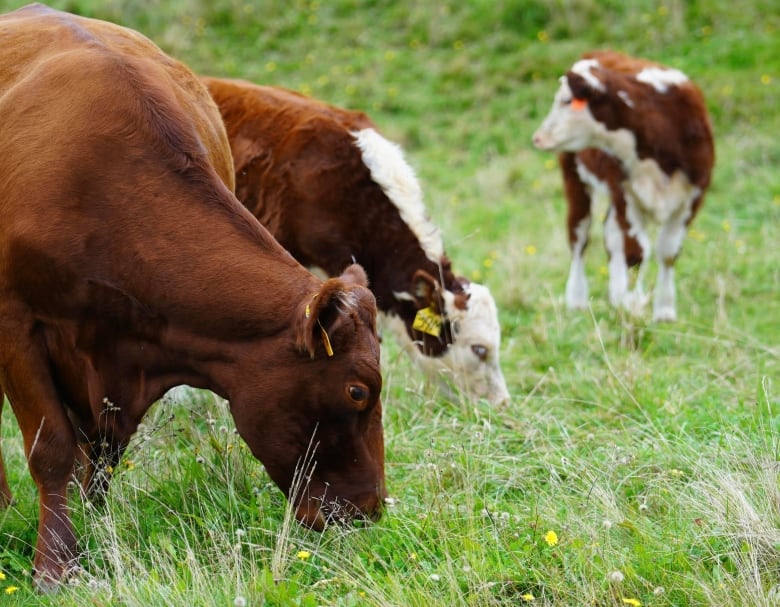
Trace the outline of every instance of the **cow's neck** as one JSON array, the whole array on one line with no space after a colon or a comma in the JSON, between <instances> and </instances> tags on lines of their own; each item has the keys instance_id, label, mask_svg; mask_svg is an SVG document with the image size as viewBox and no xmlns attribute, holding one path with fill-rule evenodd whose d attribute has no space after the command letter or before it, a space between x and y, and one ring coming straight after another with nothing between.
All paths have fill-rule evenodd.
<instances>
[{"instance_id":1,"label":"cow's neck","mask_svg":"<svg viewBox=\"0 0 780 607\"><path fill-rule=\"evenodd\" d=\"M260 339L289 341L296 314L303 314L307 302L319 289L321 282L302 267L236 202L228 200L233 209L220 209L218 205L198 205L173 231L162 223L150 231L153 221L145 222L143 235L133 235L98 244L114 250L107 257L121 261L110 268L95 266L89 280L91 293L87 306L94 305L95 296L116 306L116 318L99 326L89 353L106 368L106 390L113 377L134 376L142 393L127 397L137 402L156 397L170 386L185 383L211 389L228 398L232 388L234 361L243 344ZM100 337L109 338L119 330L121 344L115 352L104 351ZM169 240L173 232L177 235L176 243Z\"/></svg>"}]
</instances>

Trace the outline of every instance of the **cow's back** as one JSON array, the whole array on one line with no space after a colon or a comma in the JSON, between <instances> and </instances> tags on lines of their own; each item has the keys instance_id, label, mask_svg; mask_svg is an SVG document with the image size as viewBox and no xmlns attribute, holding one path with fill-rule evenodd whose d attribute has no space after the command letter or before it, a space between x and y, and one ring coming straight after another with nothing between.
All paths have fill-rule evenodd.
<instances>
[{"instance_id":1,"label":"cow's back","mask_svg":"<svg viewBox=\"0 0 780 607\"><path fill-rule=\"evenodd\" d=\"M80 17L57 11L40 4L34 4L0 17L0 45L3 49L0 59L0 127L3 133L20 133L23 127L33 129L46 127L53 138L67 138L78 134L78 129L91 129L96 132L101 125L102 115L111 108L116 113L123 102L129 104L128 111L132 114L138 98L133 95L123 101L122 78L115 77L119 72L123 77L130 71L154 73L158 91L174 95L177 103L191 118L198 132L194 135L203 142L197 153L204 154L228 188L234 189L234 172L227 139L214 102L188 68L166 55L151 41L136 31L102 21ZM93 92L93 103L72 124L64 121L77 112L67 97L76 89L75 82ZM41 96L35 113L29 112L29 104L16 104L15 99L31 95ZM25 115L14 115L15 107L26 107ZM139 87L150 85L139 76ZM64 93L61 99L54 99L55 91ZM45 91L42 82L47 82L50 89ZM102 62L102 70L95 69ZM41 151L31 149L30 154ZM165 117L159 116L162 124Z\"/></svg>"},{"instance_id":2,"label":"cow's back","mask_svg":"<svg viewBox=\"0 0 780 607\"><path fill-rule=\"evenodd\" d=\"M203 77L203 81L216 102L223 117L236 169L236 195L286 249L302 264L321 268L331 275L337 275L369 238L365 227L375 225L369 218L375 215L378 222L390 203L374 183L356 144L354 133L375 126L365 114L332 106L285 89L258 85L246 81Z\"/></svg>"}]
</instances>

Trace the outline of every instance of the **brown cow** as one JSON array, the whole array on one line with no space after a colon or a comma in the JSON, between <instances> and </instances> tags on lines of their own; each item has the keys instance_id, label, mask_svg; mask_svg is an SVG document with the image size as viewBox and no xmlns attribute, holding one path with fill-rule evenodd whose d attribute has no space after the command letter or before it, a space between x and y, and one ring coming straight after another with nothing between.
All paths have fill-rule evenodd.
<instances>
[{"instance_id":1,"label":"brown cow","mask_svg":"<svg viewBox=\"0 0 780 607\"><path fill-rule=\"evenodd\" d=\"M656 242L659 271L654 293L653 318L659 321L676 320L674 263L681 250L687 227L698 212L709 184L714 160L713 138L704 99L698 88L680 71L610 51L587 52L563 77L551 111L532 139L539 149L563 152L560 157L569 209L568 225L572 262L566 289L566 303L571 308L587 307L588 290L583 261L591 220L591 196L600 190L610 197L610 207L605 224L605 242L609 257L609 294L611 303L634 312L640 312L647 300L642 290L643 262L650 256L651 246L646 224L655 223L661 225ZM628 266L640 266L634 289L629 291Z\"/></svg>"},{"instance_id":2,"label":"brown cow","mask_svg":"<svg viewBox=\"0 0 780 607\"><path fill-rule=\"evenodd\" d=\"M380 370L375 301L360 266L348 267L341 277L321 281L296 262L237 200L230 190L234 177L228 144L219 114L205 88L186 67L166 56L144 36L115 25L32 5L0 17L0 320L0 378L21 428L29 469L39 491L40 518L34 562L37 585L44 590L56 584L76 561L76 539L68 512L66 490L80 448L91 463L83 485L89 493L103 490L105 467L115 465L147 409L171 387L184 384L211 390L228 399L238 432L293 504L298 520L320 530L331 516L377 518L385 495ZM293 479L299 464L313 451L308 485L296 495Z\"/></svg>"},{"instance_id":3,"label":"brown cow","mask_svg":"<svg viewBox=\"0 0 780 607\"><path fill-rule=\"evenodd\" d=\"M255 85L246 81L204 78L225 122L236 168L237 196L297 260L307 266L317 266L333 277L354 260L365 268L379 307L407 350L430 376L442 377L469 396L485 398L498 404L510 398L499 363L500 331L496 306L489 289L453 274L438 228L428 220L417 178L398 147L380 135L372 121L363 113L338 108L281 88Z\"/></svg>"}]
</instances>

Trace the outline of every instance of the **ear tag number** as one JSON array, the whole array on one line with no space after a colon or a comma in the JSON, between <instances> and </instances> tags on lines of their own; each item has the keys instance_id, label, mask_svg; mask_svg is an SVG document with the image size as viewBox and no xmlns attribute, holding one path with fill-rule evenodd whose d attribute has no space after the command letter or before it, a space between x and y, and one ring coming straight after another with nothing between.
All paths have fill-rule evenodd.
<instances>
[{"instance_id":1,"label":"ear tag number","mask_svg":"<svg viewBox=\"0 0 780 607\"><path fill-rule=\"evenodd\" d=\"M587 102L585 99L575 98L571 100L571 109L574 111L580 111L584 110L587 106Z\"/></svg>"},{"instance_id":2,"label":"ear tag number","mask_svg":"<svg viewBox=\"0 0 780 607\"><path fill-rule=\"evenodd\" d=\"M417 311L413 324L413 329L431 335L435 337L439 337L441 333L442 321L442 317L431 306Z\"/></svg>"}]
</instances>

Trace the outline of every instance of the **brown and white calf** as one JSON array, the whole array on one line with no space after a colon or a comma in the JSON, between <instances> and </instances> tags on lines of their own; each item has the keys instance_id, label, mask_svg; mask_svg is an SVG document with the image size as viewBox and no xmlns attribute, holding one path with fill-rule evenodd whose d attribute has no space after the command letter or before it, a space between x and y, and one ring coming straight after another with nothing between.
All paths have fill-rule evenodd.
<instances>
[{"instance_id":1,"label":"brown and white calf","mask_svg":"<svg viewBox=\"0 0 780 607\"><path fill-rule=\"evenodd\" d=\"M676 319L676 296L674 278L674 264L680 252L688 226L698 211L710 182L714 159L713 137L704 98L699 89L680 71L610 51L594 51L583 55L561 79L551 110L533 137L533 143L539 150L558 151L568 205L568 228L572 259L566 290L566 303L571 308L584 308L588 302L588 289L583 258L591 223L591 208L593 195L601 191L609 197L610 205L605 222L604 237L609 259L609 297L612 304L637 313L648 301L642 289L642 278L652 249L647 227L653 222L659 226L655 246L659 268L653 296L653 320L672 321ZM639 266L634 288L630 289L629 270L631 266Z\"/></svg>"},{"instance_id":2,"label":"brown and white calf","mask_svg":"<svg viewBox=\"0 0 780 607\"><path fill-rule=\"evenodd\" d=\"M226 134L217 108L200 80L136 31L32 5L0 17L0 275L0 379L22 431L28 466L39 492L39 524L34 563L37 586L50 588L77 562L76 537L68 512L67 488L77 460L88 459L85 490L99 494L106 489L108 466L115 466L149 406L172 387L183 384L210 390L227 399L238 432L291 502L298 520L320 530L330 516L377 518L385 495L380 366L375 300L360 266L348 266L341 276L322 281L294 260L232 194L234 172ZM4 472L0 467L0 485L5 502L11 496ZM298 473L308 482L294 486Z\"/></svg>"},{"instance_id":3,"label":"brown and white calf","mask_svg":"<svg viewBox=\"0 0 780 607\"><path fill-rule=\"evenodd\" d=\"M488 288L455 275L445 254L440 230L427 217L420 185L399 146L383 137L366 114L338 108L281 88L255 85L246 81L204 78L225 122L235 164L237 196L295 258L306 266L317 266L333 277L354 261L365 267L378 307L420 366L432 376L443 377L469 396L482 397L498 404L509 397L499 362L500 330L496 305Z\"/></svg>"}]
</instances>

